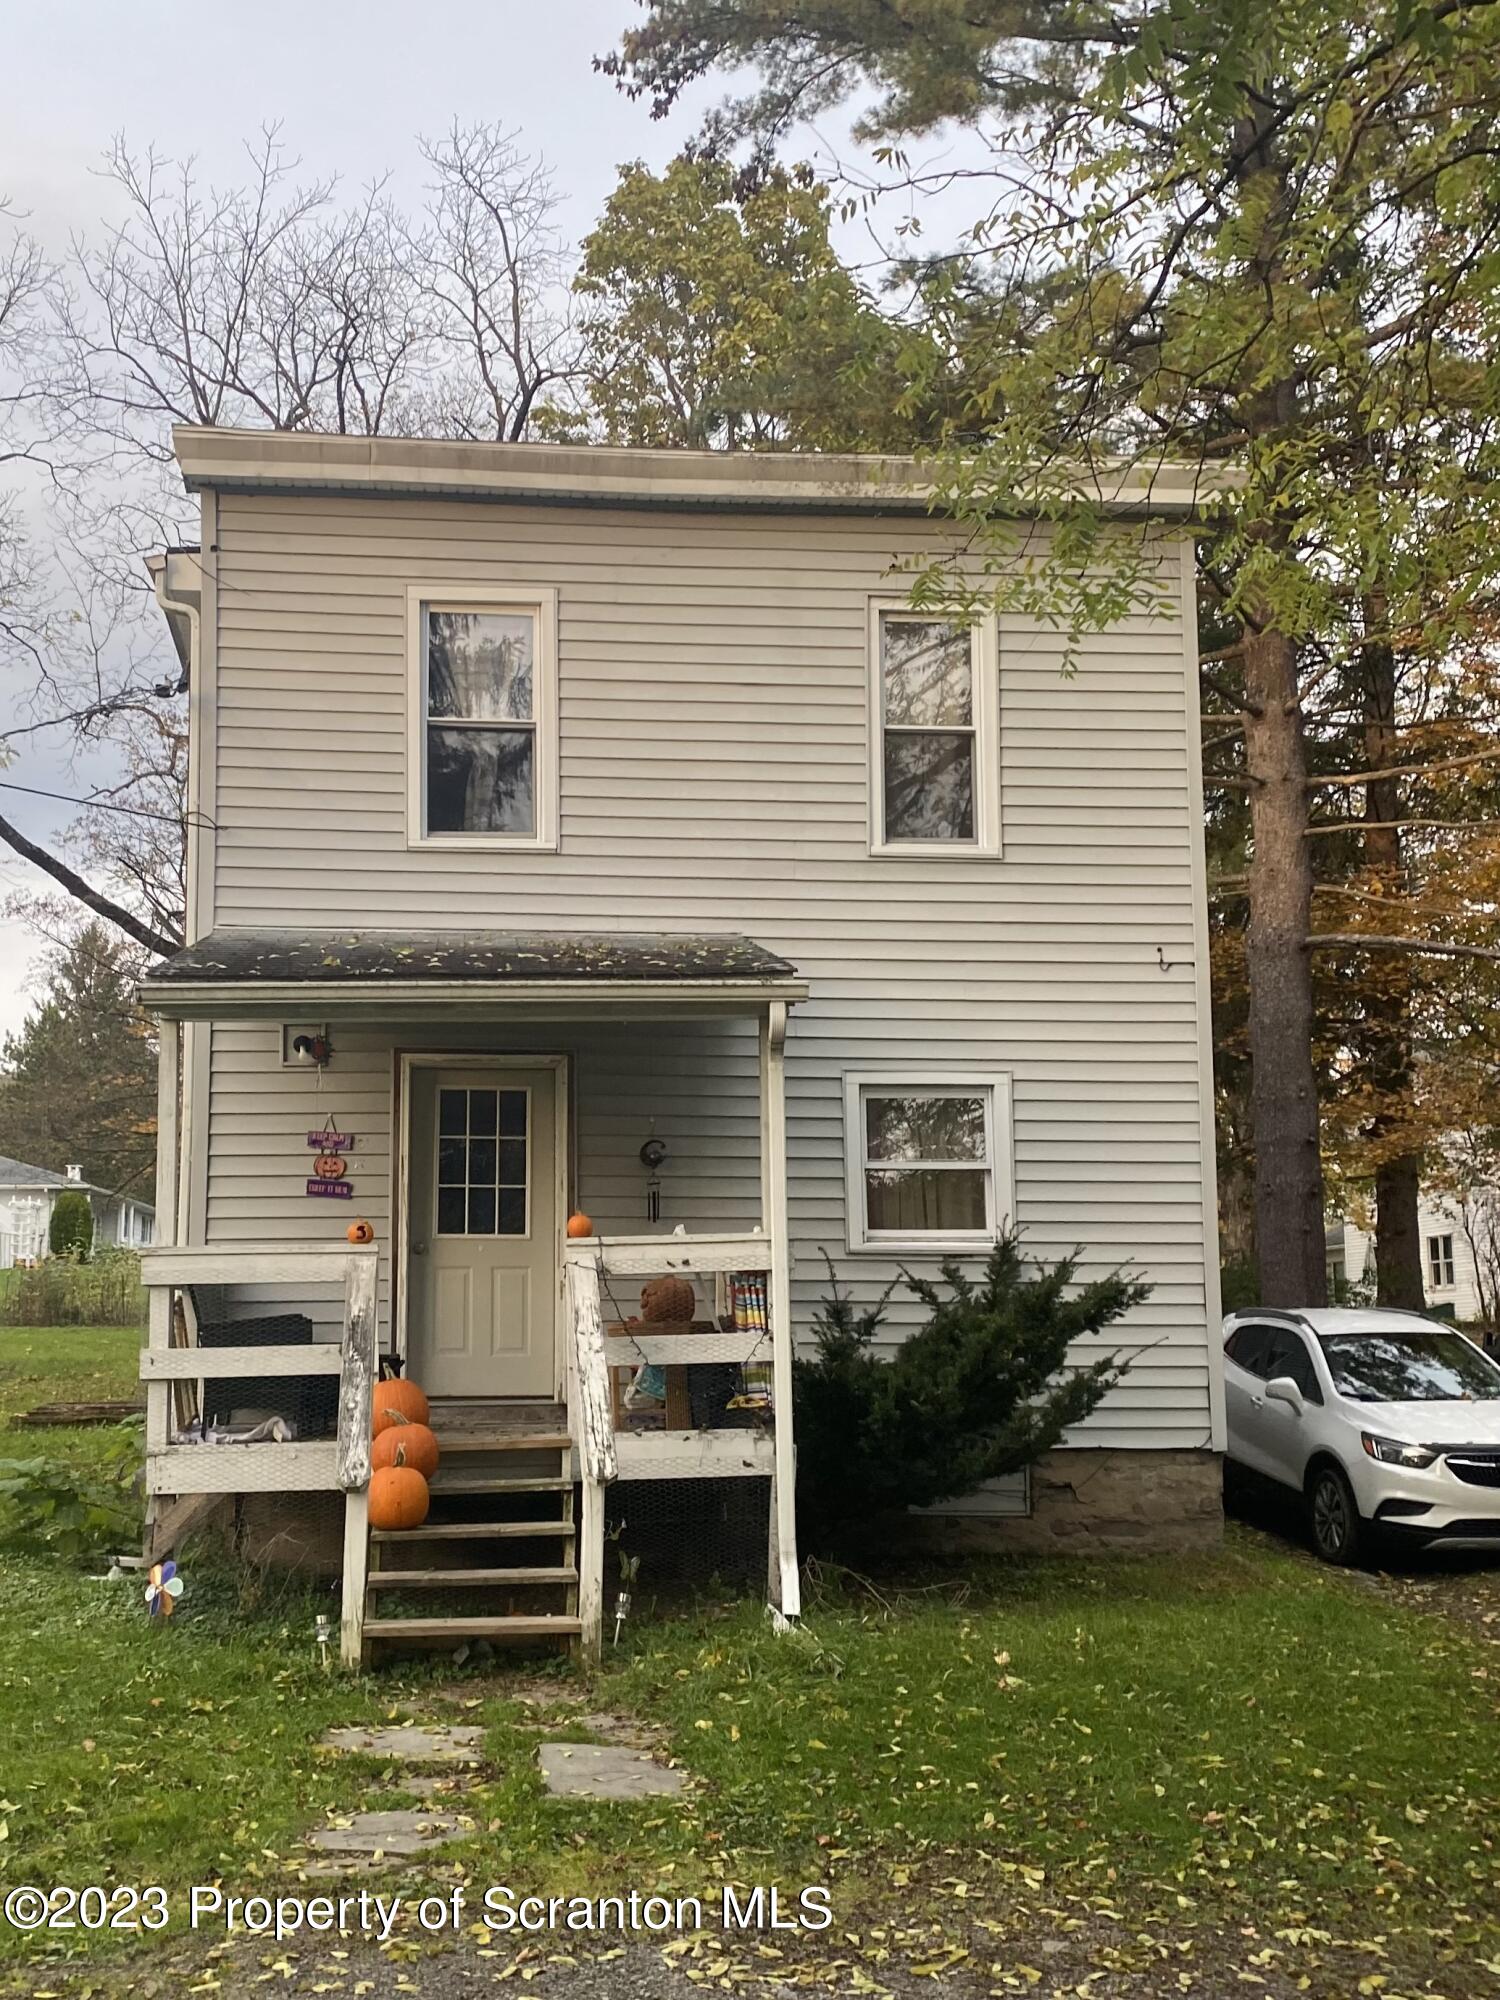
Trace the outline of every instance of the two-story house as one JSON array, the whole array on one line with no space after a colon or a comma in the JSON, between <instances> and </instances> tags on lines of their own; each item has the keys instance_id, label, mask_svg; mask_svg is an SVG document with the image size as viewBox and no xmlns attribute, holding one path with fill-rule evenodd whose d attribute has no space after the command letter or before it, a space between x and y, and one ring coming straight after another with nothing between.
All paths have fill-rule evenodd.
<instances>
[{"instance_id":1,"label":"two-story house","mask_svg":"<svg viewBox=\"0 0 1500 2000\"><path fill-rule=\"evenodd\" d=\"M729 1480L768 1503L772 1601L798 1611L790 1363L833 1273L861 1300L951 1254L974 1259L1011 1223L1037 1259L1081 1249L1086 1274L1128 1264L1152 1285L1149 1302L1106 1340L1133 1364L1098 1412L1029 1478L951 1503L942 1526L970 1544L1204 1543L1218 1533L1222 1433L1190 479L1123 477L1108 502L1155 553L1161 602L1080 644L1016 615L959 627L910 608L907 565L954 543L911 461L500 445L180 429L181 474L202 505L201 547L156 558L156 585L191 682L190 944L142 989L162 1028L160 1217L182 1217L178 1242L149 1256L148 1464L160 1548L208 1493L255 1495L274 1516L304 1492L342 1492L346 1655L378 1642L560 1633L598 1642L608 1490L646 1481L687 1519ZM445 1453L421 1536L367 1529L369 1375L373 1351L399 1355L432 1399ZM672 1274L694 1286L686 1320L637 1322L641 1282ZM229 1437L270 1413L280 1434L204 1449L203 1431ZM919 1309L896 1292L892 1340ZM310 1373L326 1394L285 1402Z\"/></svg>"}]
</instances>

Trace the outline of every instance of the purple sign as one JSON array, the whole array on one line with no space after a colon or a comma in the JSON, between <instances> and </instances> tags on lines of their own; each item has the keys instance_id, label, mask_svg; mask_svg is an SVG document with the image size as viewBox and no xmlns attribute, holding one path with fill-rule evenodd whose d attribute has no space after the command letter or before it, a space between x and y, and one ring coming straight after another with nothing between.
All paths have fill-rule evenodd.
<instances>
[{"instance_id":1,"label":"purple sign","mask_svg":"<svg viewBox=\"0 0 1500 2000\"><path fill-rule=\"evenodd\" d=\"M306 1182L306 1192L309 1196L330 1197L343 1199L352 1198L353 1192L352 1181L318 1178L309 1178Z\"/></svg>"},{"instance_id":2,"label":"purple sign","mask_svg":"<svg viewBox=\"0 0 1500 2000\"><path fill-rule=\"evenodd\" d=\"M324 1130L322 1131L309 1131L306 1136L306 1142L309 1148L336 1153L348 1152L355 1144L354 1135Z\"/></svg>"}]
</instances>

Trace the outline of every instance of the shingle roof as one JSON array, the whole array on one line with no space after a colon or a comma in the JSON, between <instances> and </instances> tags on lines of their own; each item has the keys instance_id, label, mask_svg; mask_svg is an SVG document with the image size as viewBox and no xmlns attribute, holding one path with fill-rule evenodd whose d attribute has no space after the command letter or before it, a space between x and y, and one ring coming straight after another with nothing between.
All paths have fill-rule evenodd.
<instances>
[{"instance_id":1,"label":"shingle roof","mask_svg":"<svg viewBox=\"0 0 1500 2000\"><path fill-rule=\"evenodd\" d=\"M532 933L502 931L292 930L223 929L214 932L151 969L148 984L155 989L181 983L297 982L319 987L369 981L502 983L560 981L632 982L767 981L794 977L797 968L749 938L732 934Z\"/></svg>"},{"instance_id":2,"label":"shingle roof","mask_svg":"<svg viewBox=\"0 0 1500 2000\"><path fill-rule=\"evenodd\" d=\"M70 1185L65 1174L0 1156L0 1185L19 1186L65 1186Z\"/></svg>"}]
</instances>

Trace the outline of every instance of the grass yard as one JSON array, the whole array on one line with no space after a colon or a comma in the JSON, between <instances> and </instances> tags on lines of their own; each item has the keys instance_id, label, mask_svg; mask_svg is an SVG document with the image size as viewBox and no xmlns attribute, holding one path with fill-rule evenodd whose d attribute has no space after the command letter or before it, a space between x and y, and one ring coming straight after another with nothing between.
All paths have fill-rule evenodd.
<instances>
[{"instance_id":1,"label":"grass yard","mask_svg":"<svg viewBox=\"0 0 1500 2000\"><path fill-rule=\"evenodd\" d=\"M296 1880L300 1834L369 1798L374 1767L328 1759L316 1745L327 1724L389 1717L482 1722L492 1772L463 1803L475 1835L402 1885L508 1882L528 1891L696 1890L723 1880L831 1884L839 1939L815 1947L857 1991L964 1968L988 1991L1070 1992L1094 1969L1161 1981L1128 1990L1207 1994L1260 1985L1274 1992L1500 1994L1497 1870L1500 1660L1490 1629L1407 1607L1369 1578L1334 1576L1244 1530L1213 1560L979 1564L899 1594L840 1580L813 1591L804 1633L777 1639L756 1606L706 1606L689 1619L637 1625L591 1689L565 1669L416 1666L355 1683L319 1668L311 1640L317 1597L295 1586L245 1594L238 1579L189 1562L181 1616L164 1631L147 1624L137 1583L107 1583L6 1542L0 1516L0 1582L8 1601L0 1687L1 1883L222 1881L246 1892ZM696 1781L680 1801L609 1807L546 1798L534 1773L538 1736L588 1735L587 1714L603 1708L651 1723ZM134 1335L0 1331L0 1394L7 1408L67 1393L117 1393ZM48 1955L104 1957L129 1940L19 1941L0 1930L23 1988ZM516 1962L514 1948L479 1934L464 1941L486 1978ZM702 1978L737 1977L712 1940L691 1945L683 1961ZM276 1956L250 1951L245 1978L258 1981Z\"/></svg>"}]
</instances>

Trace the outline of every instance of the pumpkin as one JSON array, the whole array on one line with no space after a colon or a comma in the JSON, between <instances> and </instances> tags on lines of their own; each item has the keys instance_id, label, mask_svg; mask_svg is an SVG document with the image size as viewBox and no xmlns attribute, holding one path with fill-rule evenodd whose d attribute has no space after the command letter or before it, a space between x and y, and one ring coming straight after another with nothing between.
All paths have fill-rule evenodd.
<instances>
[{"instance_id":1,"label":"pumpkin","mask_svg":"<svg viewBox=\"0 0 1500 2000\"><path fill-rule=\"evenodd\" d=\"M370 1526L382 1530L415 1529L424 1522L429 1511L430 1497L427 1481L418 1470L405 1464L403 1451L398 1447L394 1463L373 1471L368 1490L368 1509Z\"/></svg>"},{"instance_id":2,"label":"pumpkin","mask_svg":"<svg viewBox=\"0 0 1500 2000\"><path fill-rule=\"evenodd\" d=\"M641 1315L645 1321L656 1323L691 1322L696 1308L695 1289L691 1281L678 1276L668 1276L650 1280L643 1286L640 1297Z\"/></svg>"},{"instance_id":3,"label":"pumpkin","mask_svg":"<svg viewBox=\"0 0 1500 2000\"><path fill-rule=\"evenodd\" d=\"M594 1235L594 1227L590 1218L583 1211L574 1211L568 1218L566 1224L566 1236L571 1239L587 1238Z\"/></svg>"},{"instance_id":4,"label":"pumpkin","mask_svg":"<svg viewBox=\"0 0 1500 2000\"><path fill-rule=\"evenodd\" d=\"M364 1245L374 1241L374 1228L368 1220L360 1219L349 1224L346 1234L350 1244Z\"/></svg>"},{"instance_id":5,"label":"pumpkin","mask_svg":"<svg viewBox=\"0 0 1500 2000\"><path fill-rule=\"evenodd\" d=\"M402 1462L420 1473L429 1480L438 1467L441 1453L438 1441L432 1430L425 1424L409 1422L397 1415L389 1425L376 1436L372 1450L372 1464L376 1469Z\"/></svg>"},{"instance_id":6,"label":"pumpkin","mask_svg":"<svg viewBox=\"0 0 1500 2000\"><path fill-rule=\"evenodd\" d=\"M376 1383L373 1392L373 1409L374 1431L377 1436L396 1422L426 1425L431 1417L428 1399L417 1385L401 1377L390 1377Z\"/></svg>"},{"instance_id":7,"label":"pumpkin","mask_svg":"<svg viewBox=\"0 0 1500 2000\"><path fill-rule=\"evenodd\" d=\"M321 1179L337 1179L342 1177L346 1171L347 1161L337 1153L319 1152L314 1160L314 1172Z\"/></svg>"}]
</instances>

